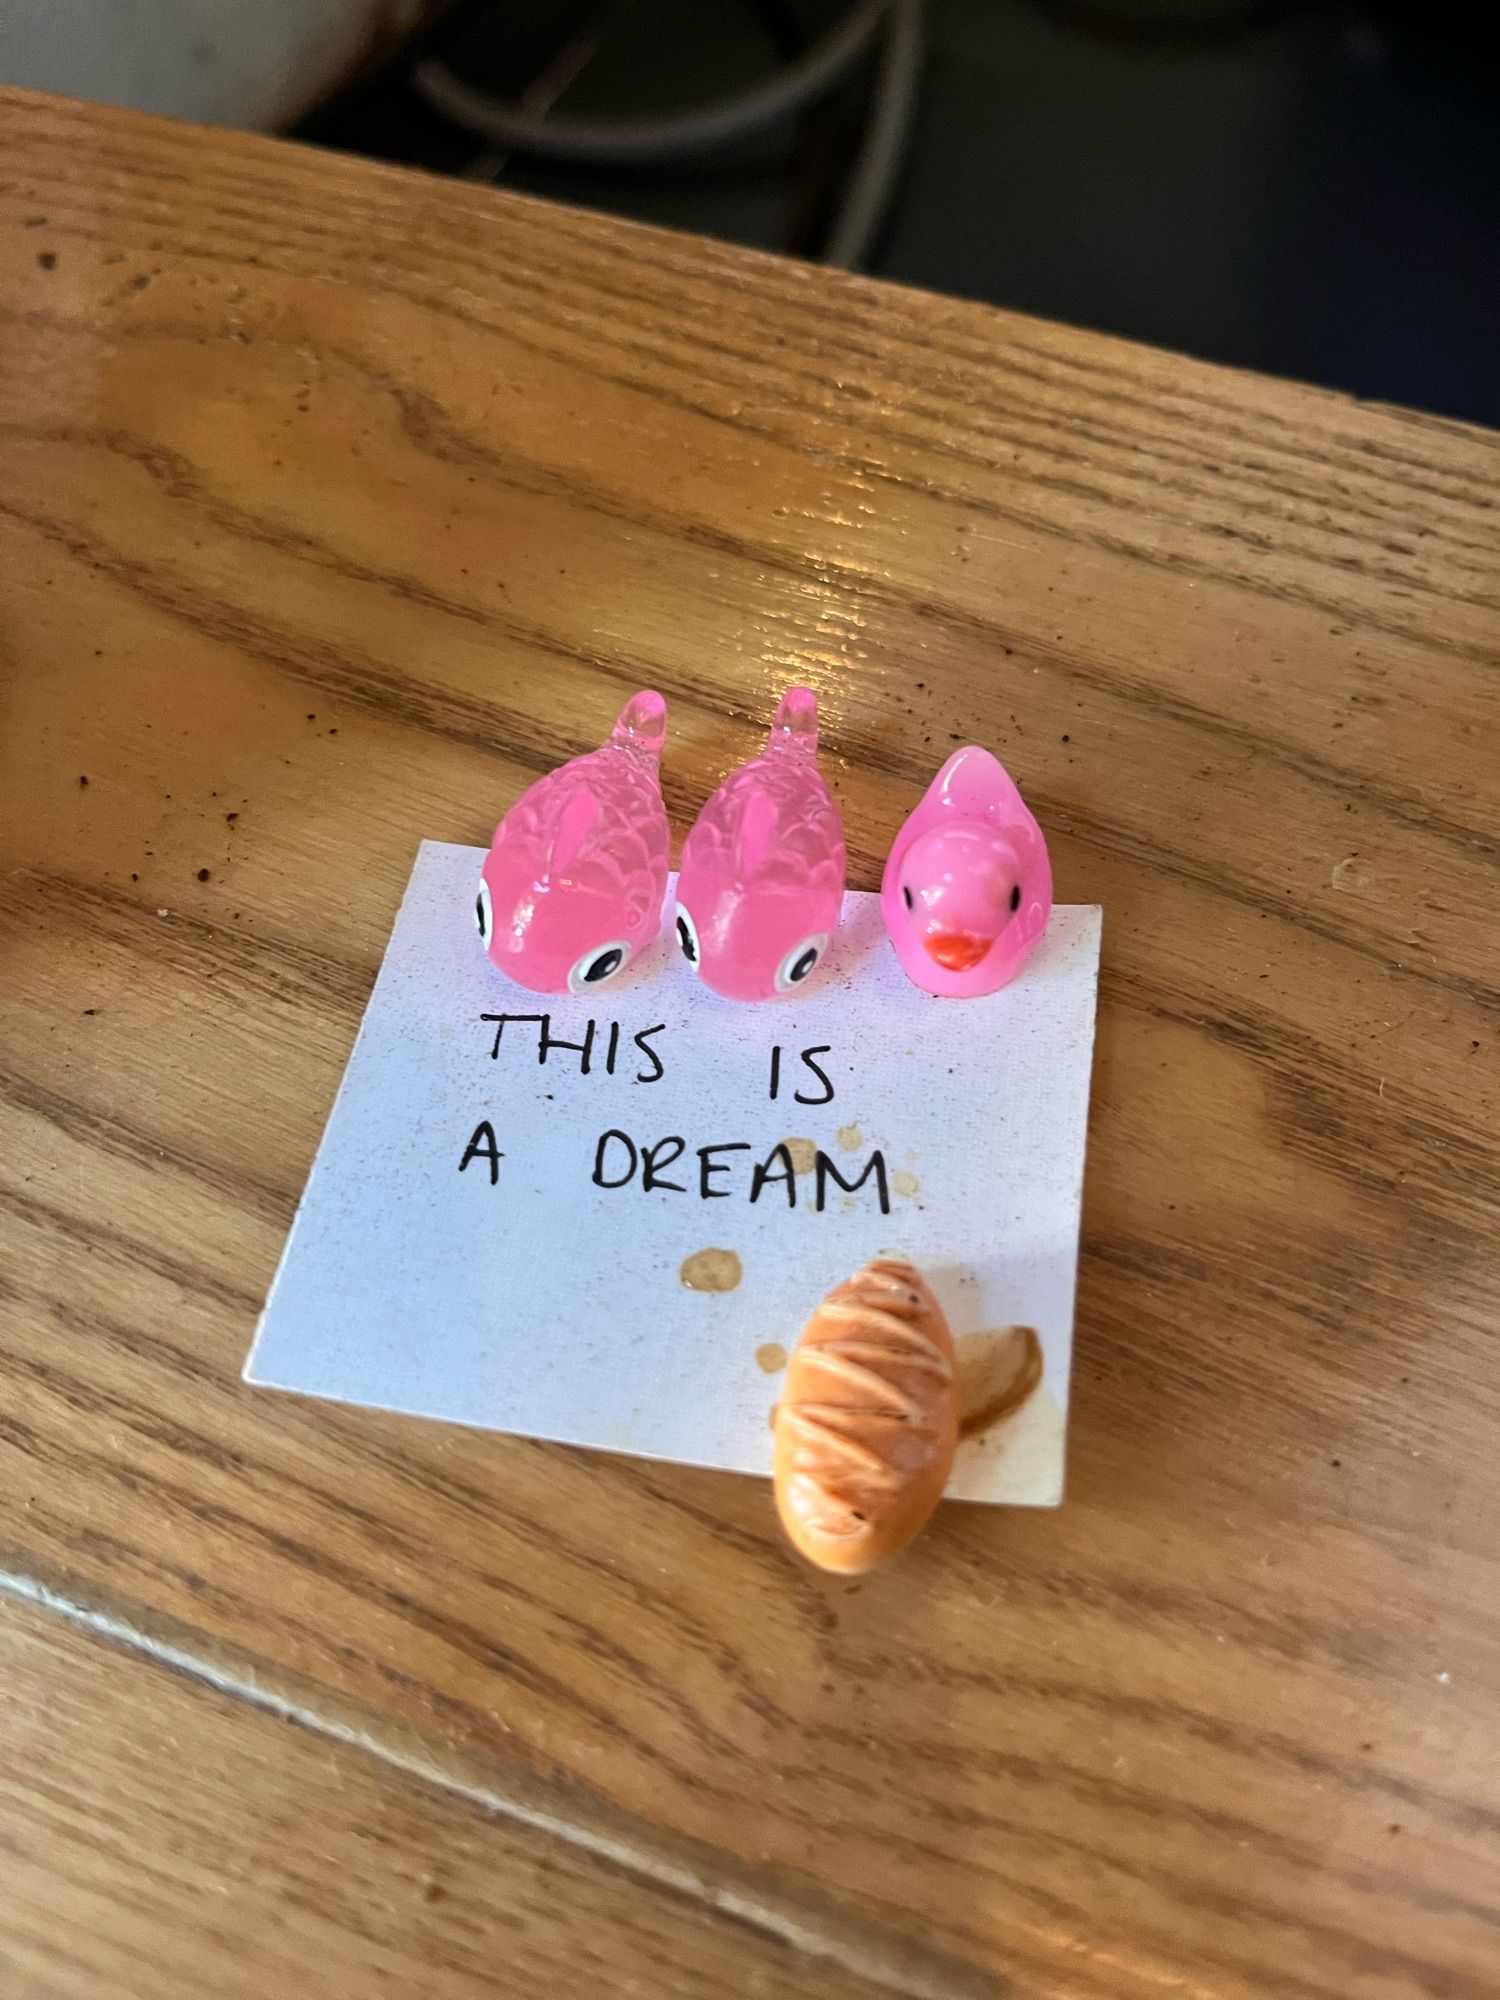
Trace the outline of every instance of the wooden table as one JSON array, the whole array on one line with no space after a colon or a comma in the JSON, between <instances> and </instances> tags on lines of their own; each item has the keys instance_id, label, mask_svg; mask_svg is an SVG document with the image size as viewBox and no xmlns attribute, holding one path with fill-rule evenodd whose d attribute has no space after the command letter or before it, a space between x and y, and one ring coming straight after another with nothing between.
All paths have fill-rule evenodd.
<instances>
[{"instance_id":1,"label":"wooden table","mask_svg":"<svg viewBox=\"0 0 1500 2000\"><path fill-rule=\"evenodd\" d=\"M0 1992L14 1996L771 1996L1148 2000L1478 2000L1500 1988L1500 1373L1496 1366L1497 560L1495 441L1459 425L1224 371L1036 322L303 150L16 95L0 98L0 559L4 701L0 894ZM524 781L600 737L627 689L654 683L673 704L669 802L680 830L796 678L820 692L857 886L873 887L891 835L950 746L977 737L1013 766L1049 830L1062 897L1105 904L1106 939L1067 1505L1055 1513L948 1508L908 1562L861 1584L819 1578L787 1557L763 1485L320 1406L242 1387L246 1345L420 838L481 841Z\"/></svg>"}]
</instances>

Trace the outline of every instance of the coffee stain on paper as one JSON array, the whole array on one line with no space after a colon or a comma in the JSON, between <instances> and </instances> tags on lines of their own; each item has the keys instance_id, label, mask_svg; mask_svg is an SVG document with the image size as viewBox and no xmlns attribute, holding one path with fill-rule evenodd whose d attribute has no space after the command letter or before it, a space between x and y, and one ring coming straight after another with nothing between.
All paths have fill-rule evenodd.
<instances>
[{"instance_id":1,"label":"coffee stain on paper","mask_svg":"<svg viewBox=\"0 0 1500 2000\"><path fill-rule=\"evenodd\" d=\"M735 1289L743 1278L743 1268L740 1257L732 1250L708 1246L683 1260L679 1273L682 1284L689 1289L702 1292L724 1293Z\"/></svg>"}]
</instances>

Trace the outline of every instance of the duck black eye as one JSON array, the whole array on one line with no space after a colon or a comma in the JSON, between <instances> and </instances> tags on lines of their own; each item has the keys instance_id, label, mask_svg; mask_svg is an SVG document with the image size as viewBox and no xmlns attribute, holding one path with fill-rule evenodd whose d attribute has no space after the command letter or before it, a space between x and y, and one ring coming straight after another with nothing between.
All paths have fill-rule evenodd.
<instances>
[{"instance_id":1,"label":"duck black eye","mask_svg":"<svg viewBox=\"0 0 1500 2000\"><path fill-rule=\"evenodd\" d=\"M1022 897L1021 885L1017 883L1013 888L1010 898L1010 909L1013 914L1020 908Z\"/></svg>"},{"instance_id":2,"label":"duck black eye","mask_svg":"<svg viewBox=\"0 0 1500 2000\"><path fill-rule=\"evenodd\" d=\"M576 995L584 993L608 981L618 973L631 958L631 946L626 940L616 940L594 948L582 956L570 971L568 982L569 990Z\"/></svg>"},{"instance_id":3,"label":"duck black eye","mask_svg":"<svg viewBox=\"0 0 1500 2000\"><path fill-rule=\"evenodd\" d=\"M903 885L902 892L906 908L910 911L914 906L914 899L912 891L909 885Z\"/></svg>"}]
</instances>

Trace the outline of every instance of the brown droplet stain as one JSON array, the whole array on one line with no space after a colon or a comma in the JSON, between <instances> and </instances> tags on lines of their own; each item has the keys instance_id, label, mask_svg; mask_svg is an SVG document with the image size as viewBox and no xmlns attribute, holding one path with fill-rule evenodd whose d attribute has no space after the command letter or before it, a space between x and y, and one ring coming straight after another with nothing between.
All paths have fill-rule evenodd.
<instances>
[{"instance_id":1,"label":"brown droplet stain","mask_svg":"<svg viewBox=\"0 0 1500 2000\"><path fill-rule=\"evenodd\" d=\"M911 1199L921 1192L921 1184L919 1178L909 1171L902 1169L894 1172L891 1176L891 1186L895 1193Z\"/></svg>"},{"instance_id":2,"label":"brown droplet stain","mask_svg":"<svg viewBox=\"0 0 1500 2000\"><path fill-rule=\"evenodd\" d=\"M781 1142L785 1148L795 1172L799 1174L811 1173L814 1169L818 1149L811 1139L790 1137Z\"/></svg>"},{"instance_id":3,"label":"brown droplet stain","mask_svg":"<svg viewBox=\"0 0 1500 2000\"><path fill-rule=\"evenodd\" d=\"M836 1135L839 1146L845 1150L858 1151L864 1143L862 1132L857 1123L839 1127Z\"/></svg>"},{"instance_id":4,"label":"brown droplet stain","mask_svg":"<svg viewBox=\"0 0 1500 2000\"><path fill-rule=\"evenodd\" d=\"M963 1335L955 1343L958 1371L957 1382L961 1438L978 1436L1018 1410L1042 1381L1043 1364L1040 1344L1034 1328L1015 1326Z\"/></svg>"},{"instance_id":5,"label":"brown droplet stain","mask_svg":"<svg viewBox=\"0 0 1500 2000\"><path fill-rule=\"evenodd\" d=\"M777 1374L786 1367L788 1357L786 1348L782 1344L775 1342L767 1342L758 1347L756 1351L756 1360L759 1367L767 1374Z\"/></svg>"},{"instance_id":6,"label":"brown droplet stain","mask_svg":"<svg viewBox=\"0 0 1500 2000\"><path fill-rule=\"evenodd\" d=\"M739 1256L731 1250L709 1247L687 1257L680 1266L680 1278L683 1286L696 1291L721 1293L733 1290L742 1281L743 1269Z\"/></svg>"}]
</instances>

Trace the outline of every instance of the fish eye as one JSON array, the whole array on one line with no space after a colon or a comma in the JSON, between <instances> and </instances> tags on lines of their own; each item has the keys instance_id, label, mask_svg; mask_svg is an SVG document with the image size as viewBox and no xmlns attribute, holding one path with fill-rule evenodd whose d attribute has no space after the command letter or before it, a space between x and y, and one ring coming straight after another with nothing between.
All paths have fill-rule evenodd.
<instances>
[{"instance_id":1,"label":"fish eye","mask_svg":"<svg viewBox=\"0 0 1500 2000\"><path fill-rule=\"evenodd\" d=\"M914 906L914 900L913 893L909 885L903 885L902 893L905 905L908 911L912 910Z\"/></svg>"},{"instance_id":2,"label":"fish eye","mask_svg":"<svg viewBox=\"0 0 1500 2000\"><path fill-rule=\"evenodd\" d=\"M687 909L679 903L676 914L676 931L683 954L690 964L696 968L701 964L701 949L695 923Z\"/></svg>"},{"instance_id":3,"label":"fish eye","mask_svg":"<svg viewBox=\"0 0 1500 2000\"><path fill-rule=\"evenodd\" d=\"M490 891L486 880L482 877L480 882L475 904L475 910L477 926L480 937L487 945L492 929L492 912Z\"/></svg>"},{"instance_id":4,"label":"fish eye","mask_svg":"<svg viewBox=\"0 0 1500 2000\"><path fill-rule=\"evenodd\" d=\"M805 938L788 952L777 971L774 982L777 992L786 993L793 991L807 980L816 968L828 946L828 934L821 933Z\"/></svg>"},{"instance_id":5,"label":"fish eye","mask_svg":"<svg viewBox=\"0 0 1500 2000\"><path fill-rule=\"evenodd\" d=\"M617 940L592 948L576 962L568 976L569 993L581 995L605 983L617 975L630 960L633 948L626 940Z\"/></svg>"},{"instance_id":6,"label":"fish eye","mask_svg":"<svg viewBox=\"0 0 1500 2000\"><path fill-rule=\"evenodd\" d=\"M1009 905L1012 914L1020 909L1022 897L1022 890L1019 882L1013 886L1010 898Z\"/></svg>"}]
</instances>

